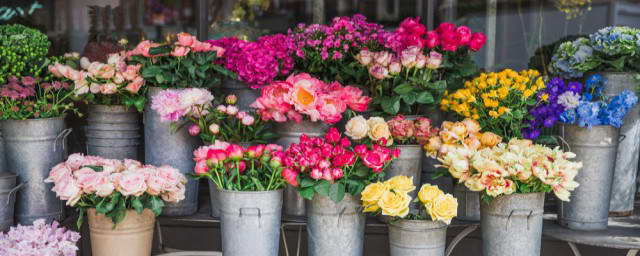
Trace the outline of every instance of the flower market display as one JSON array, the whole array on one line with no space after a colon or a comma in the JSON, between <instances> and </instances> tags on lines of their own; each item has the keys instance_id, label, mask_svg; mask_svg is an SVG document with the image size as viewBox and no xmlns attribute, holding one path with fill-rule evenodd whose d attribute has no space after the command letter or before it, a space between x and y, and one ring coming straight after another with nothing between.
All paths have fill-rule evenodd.
<instances>
[{"instance_id":1,"label":"flower market display","mask_svg":"<svg viewBox=\"0 0 640 256\"><path fill-rule=\"evenodd\" d=\"M45 219L38 219L32 225L26 226L20 225L13 227L6 233L0 233L0 255L9 256L23 256L46 255L73 256L77 255L78 248L77 244L80 239L80 234L60 226L59 222L54 222L50 224L45 223Z\"/></svg>"}]
</instances>

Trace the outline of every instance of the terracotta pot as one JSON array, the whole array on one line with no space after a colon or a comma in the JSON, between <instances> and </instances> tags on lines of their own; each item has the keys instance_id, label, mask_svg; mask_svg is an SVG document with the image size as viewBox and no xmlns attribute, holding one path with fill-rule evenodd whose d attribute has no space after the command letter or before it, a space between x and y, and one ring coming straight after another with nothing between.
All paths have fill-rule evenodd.
<instances>
[{"instance_id":1,"label":"terracotta pot","mask_svg":"<svg viewBox=\"0 0 640 256\"><path fill-rule=\"evenodd\" d=\"M122 256L147 256L151 255L155 219L155 215L150 210L146 209L140 214L133 210L128 210L124 219L114 227L114 224L110 218L102 214L97 215L95 209L89 209L88 215L92 253L93 256L111 256L115 255Z\"/></svg>"}]
</instances>

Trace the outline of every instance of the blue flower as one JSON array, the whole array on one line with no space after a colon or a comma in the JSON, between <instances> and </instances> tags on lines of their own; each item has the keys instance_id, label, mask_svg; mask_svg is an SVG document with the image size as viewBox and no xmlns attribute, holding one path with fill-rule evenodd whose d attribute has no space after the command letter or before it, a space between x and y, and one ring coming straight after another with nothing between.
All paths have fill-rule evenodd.
<instances>
[{"instance_id":1,"label":"blue flower","mask_svg":"<svg viewBox=\"0 0 640 256\"><path fill-rule=\"evenodd\" d=\"M571 109L563 112L560 116L560 121L564 123L572 124L576 122L577 117L575 109Z\"/></svg>"}]
</instances>

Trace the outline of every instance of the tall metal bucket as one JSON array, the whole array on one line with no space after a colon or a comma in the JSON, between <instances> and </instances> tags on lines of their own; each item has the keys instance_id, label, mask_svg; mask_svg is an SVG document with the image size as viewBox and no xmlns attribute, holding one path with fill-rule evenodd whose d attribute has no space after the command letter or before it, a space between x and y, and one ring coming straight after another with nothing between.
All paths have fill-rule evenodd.
<instances>
[{"instance_id":1,"label":"tall metal bucket","mask_svg":"<svg viewBox=\"0 0 640 256\"><path fill-rule=\"evenodd\" d=\"M426 255L433 256L445 256L446 236L447 225L441 222L430 221L426 220L403 220L389 223L389 243L391 256L422 256Z\"/></svg>"},{"instance_id":2,"label":"tall metal bucket","mask_svg":"<svg viewBox=\"0 0 640 256\"><path fill-rule=\"evenodd\" d=\"M140 131L141 125L140 114L133 108L117 105L112 106L106 105L89 105L88 112L86 132L87 142L87 154L98 156L110 159L130 159L139 160L139 152L140 140L142 136Z\"/></svg>"},{"instance_id":3,"label":"tall metal bucket","mask_svg":"<svg viewBox=\"0 0 640 256\"><path fill-rule=\"evenodd\" d=\"M23 184L16 186L17 181L17 177L14 173L4 172L0 174L0 232L6 231L10 227L14 225L14 210L16 195L17 191L23 186Z\"/></svg>"},{"instance_id":4,"label":"tall metal bucket","mask_svg":"<svg viewBox=\"0 0 640 256\"><path fill-rule=\"evenodd\" d=\"M483 247L483 255L500 256L540 256L543 221L544 193L528 193L526 194L520 194L502 195L495 198L489 204L485 203L481 203L481 224Z\"/></svg>"},{"instance_id":5,"label":"tall metal bucket","mask_svg":"<svg viewBox=\"0 0 640 256\"><path fill-rule=\"evenodd\" d=\"M8 171L6 168L6 160L5 151L4 140L2 139L2 135L0 131L0 173ZM1 126L3 121L0 121L0 126Z\"/></svg>"},{"instance_id":6,"label":"tall metal bucket","mask_svg":"<svg viewBox=\"0 0 640 256\"><path fill-rule=\"evenodd\" d=\"M316 194L312 200L307 201L307 220L308 256L324 256L328 255L337 256L363 256L365 217L361 210L360 197L354 197L347 193L341 202L336 203L327 197Z\"/></svg>"},{"instance_id":7,"label":"tall metal bucket","mask_svg":"<svg viewBox=\"0 0 640 256\"><path fill-rule=\"evenodd\" d=\"M246 84L237 80L233 79L225 79L221 86L223 93L227 95L232 94L237 96L238 100L236 104L240 110L248 111L252 109L250 106L260 95L260 90L256 90L252 89Z\"/></svg>"},{"instance_id":8,"label":"tall metal bucket","mask_svg":"<svg viewBox=\"0 0 640 256\"><path fill-rule=\"evenodd\" d=\"M220 207L221 215L221 229L223 254L226 256L243 256L247 255L258 256L267 256L278 255L279 251L279 245L283 192L282 190L268 191L237 191L219 190Z\"/></svg>"},{"instance_id":9,"label":"tall metal bucket","mask_svg":"<svg viewBox=\"0 0 640 256\"><path fill-rule=\"evenodd\" d=\"M480 221L481 216L480 211L480 192L471 191L463 184L456 184L454 187L454 191L453 195L458 201L458 214L456 218L461 220L470 221Z\"/></svg>"},{"instance_id":10,"label":"tall metal bucket","mask_svg":"<svg viewBox=\"0 0 640 256\"><path fill-rule=\"evenodd\" d=\"M192 173L194 169L193 152L201 143L199 137L189 135L186 125L175 132L172 131L169 123L161 121L159 115L150 108L151 98L159 93L164 89L156 87L150 87L148 93L148 101L143 115L144 127L145 151L145 162L152 165L161 165L165 164L176 168L184 174ZM197 210L198 196L198 180L193 179L189 179L186 186L185 199L177 203L167 203L163 210L162 215L167 216L185 216L194 214Z\"/></svg>"},{"instance_id":11,"label":"tall metal bucket","mask_svg":"<svg viewBox=\"0 0 640 256\"><path fill-rule=\"evenodd\" d=\"M221 213L220 212L220 206L219 191L215 183L209 179L208 182L209 186L210 204L210 216L215 218L219 218Z\"/></svg>"},{"instance_id":12,"label":"tall metal bucket","mask_svg":"<svg viewBox=\"0 0 640 256\"><path fill-rule=\"evenodd\" d=\"M624 138L618 145L613 182L616 185L612 187L609 213L613 216L628 216L633 213L636 191L636 179L638 171L638 165L640 153L640 104L636 104L627 114L624 119L624 123L620 129L620 133ZM637 82L634 78L635 73L628 73L606 72L601 74L604 80L604 94L609 97L617 95L627 88L633 92L637 91Z\"/></svg>"},{"instance_id":13,"label":"tall metal bucket","mask_svg":"<svg viewBox=\"0 0 640 256\"><path fill-rule=\"evenodd\" d=\"M451 193L453 192L454 182L451 177L447 176L440 177L436 179L432 178L436 172L438 168L435 166L441 164L438 160L430 157L423 153L422 166L421 184L427 184L438 185L439 188L446 192ZM447 119L446 113L441 110L438 107L430 106L421 110L423 116L429 118L432 122L432 127L440 127L443 121Z\"/></svg>"},{"instance_id":14,"label":"tall metal bucket","mask_svg":"<svg viewBox=\"0 0 640 256\"><path fill-rule=\"evenodd\" d=\"M282 146L286 149L291 144L299 142L299 137L303 134L310 136L322 136L327 130L329 126L321 122L313 122L304 120L299 123L296 123L292 121L276 124L274 128L279 138L275 143ZM298 217L305 216L305 201L292 186L286 186L284 192L284 212L285 216L289 216Z\"/></svg>"},{"instance_id":15,"label":"tall metal bucket","mask_svg":"<svg viewBox=\"0 0 640 256\"><path fill-rule=\"evenodd\" d=\"M63 216L63 202L58 199L52 189L53 183L44 183L52 167L64 160L64 145L66 141L66 136L70 133L71 129L66 129L63 117L54 118L19 120L5 120L2 125L2 134L4 138L7 164L7 169L18 174L18 183L25 183L24 188L17 192L16 210L17 223L29 225L36 219L44 218L48 222L55 220L61 220Z\"/></svg>"},{"instance_id":16,"label":"tall metal bucket","mask_svg":"<svg viewBox=\"0 0 640 256\"><path fill-rule=\"evenodd\" d=\"M580 184L573 192L569 202L561 202L558 209L558 220L560 224L574 230L603 230L607 228L608 222L609 205L619 137L619 129L612 126L594 126L590 129L573 125L563 125L560 132L568 144L570 150L576 154L576 161L583 162L583 167L575 177L575 181Z\"/></svg>"}]
</instances>

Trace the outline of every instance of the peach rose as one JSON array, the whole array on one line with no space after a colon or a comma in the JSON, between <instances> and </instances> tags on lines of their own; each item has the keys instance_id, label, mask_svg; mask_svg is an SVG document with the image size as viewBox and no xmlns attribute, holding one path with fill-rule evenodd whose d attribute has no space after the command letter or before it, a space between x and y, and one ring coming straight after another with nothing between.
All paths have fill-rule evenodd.
<instances>
[{"instance_id":1,"label":"peach rose","mask_svg":"<svg viewBox=\"0 0 640 256\"><path fill-rule=\"evenodd\" d=\"M177 57L181 57L185 56L190 52L190 48L186 47L176 47L172 50L171 55L172 56Z\"/></svg>"},{"instance_id":2,"label":"peach rose","mask_svg":"<svg viewBox=\"0 0 640 256\"><path fill-rule=\"evenodd\" d=\"M491 132L484 132L480 137L480 141L484 147L492 147L498 144L502 141L502 138L499 136Z\"/></svg>"},{"instance_id":3,"label":"peach rose","mask_svg":"<svg viewBox=\"0 0 640 256\"><path fill-rule=\"evenodd\" d=\"M125 90L133 94L137 94L141 87L144 85L145 81L142 77L137 77L125 87Z\"/></svg>"}]
</instances>

